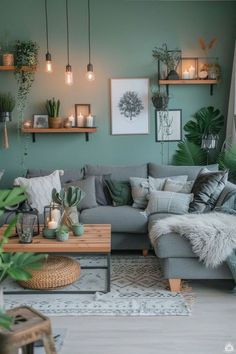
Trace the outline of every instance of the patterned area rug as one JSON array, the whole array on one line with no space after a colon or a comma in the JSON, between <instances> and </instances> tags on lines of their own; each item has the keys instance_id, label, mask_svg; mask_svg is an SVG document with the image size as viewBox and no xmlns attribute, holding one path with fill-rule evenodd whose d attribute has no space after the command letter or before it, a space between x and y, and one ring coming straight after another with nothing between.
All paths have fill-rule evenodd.
<instances>
[{"instance_id":1,"label":"patterned area rug","mask_svg":"<svg viewBox=\"0 0 236 354\"><path fill-rule=\"evenodd\" d=\"M148 257L138 256L125 256L112 256L112 277L111 292L107 294L100 293L104 290L105 284L105 272L103 269L81 270L81 276L77 282L67 288L67 290L97 290L96 294L77 295L71 294L65 294L61 295L55 294L44 294L34 295L28 294L26 289L24 295L5 295L5 305L7 309L13 307L25 304L39 310L48 315L70 315L81 316L85 315L124 316L156 316L160 315L165 316L185 316L190 314L190 296L185 297L182 293L171 293L168 289L168 285L167 281L162 279L161 269L158 259L153 256ZM82 265L105 265L105 259L101 257L76 257ZM8 281L5 285L4 290L22 289L16 283Z\"/></svg>"}]
</instances>

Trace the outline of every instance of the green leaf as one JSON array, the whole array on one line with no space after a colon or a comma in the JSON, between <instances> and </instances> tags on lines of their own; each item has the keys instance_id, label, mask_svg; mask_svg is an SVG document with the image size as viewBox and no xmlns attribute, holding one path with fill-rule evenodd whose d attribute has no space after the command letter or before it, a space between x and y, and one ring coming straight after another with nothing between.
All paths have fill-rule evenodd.
<instances>
[{"instance_id":1,"label":"green leaf","mask_svg":"<svg viewBox=\"0 0 236 354\"><path fill-rule=\"evenodd\" d=\"M15 205L27 199L26 198L26 197L24 189L19 187L16 187L16 188L4 190L0 190L0 209L3 209L4 207L11 206Z\"/></svg>"},{"instance_id":2,"label":"green leaf","mask_svg":"<svg viewBox=\"0 0 236 354\"><path fill-rule=\"evenodd\" d=\"M4 310L0 309L0 327L1 327L5 329L10 330L11 328L12 323L13 325L13 318L9 316L4 312L2 311Z\"/></svg>"},{"instance_id":3,"label":"green leaf","mask_svg":"<svg viewBox=\"0 0 236 354\"><path fill-rule=\"evenodd\" d=\"M218 160L218 162L220 166L220 168L225 170L228 169L229 171L229 179L233 182L235 183L236 181L236 144L229 146L224 152L220 153Z\"/></svg>"},{"instance_id":4,"label":"green leaf","mask_svg":"<svg viewBox=\"0 0 236 354\"><path fill-rule=\"evenodd\" d=\"M207 156L205 151L195 144L186 140L179 143L176 151L173 157L173 163L176 165L183 165L187 166L200 165L205 165L207 162Z\"/></svg>"},{"instance_id":5,"label":"green leaf","mask_svg":"<svg viewBox=\"0 0 236 354\"><path fill-rule=\"evenodd\" d=\"M224 125L224 117L218 109L214 109L214 107L210 106L208 107L204 107L197 112L193 115L193 119L189 121L185 124L184 129L186 133L185 135L188 140L200 146L201 144L202 136L206 134L206 135L211 134L219 134L222 129Z\"/></svg>"},{"instance_id":6,"label":"green leaf","mask_svg":"<svg viewBox=\"0 0 236 354\"><path fill-rule=\"evenodd\" d=\"M12 268L8 270L8 273L11 278L15 280L21 280L25 281L31 279L32 277L32 275L28 272L23 269L19 268Z\"/></svg>"}]
</instances>

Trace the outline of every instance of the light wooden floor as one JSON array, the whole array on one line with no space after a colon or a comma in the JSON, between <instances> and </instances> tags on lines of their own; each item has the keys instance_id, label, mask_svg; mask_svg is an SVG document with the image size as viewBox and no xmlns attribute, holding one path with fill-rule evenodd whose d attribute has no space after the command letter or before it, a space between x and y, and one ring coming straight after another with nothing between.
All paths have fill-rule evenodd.
<instances>
[{"instance_id":1,"label":"light wooden floor","mask_svg":"<svg viewBox=\"0 0 236 354\"><path fill-rule=\"evenodd\" d=\"M67 333L61 354L222 354L226 343L230 342L234 345L236 354L236 294L234 295L228 290L232 288L232 283L226 282L193 281L191 284L196 295L196 300L191 317L153 317L146 318L142 317L138 318L104 317L52 317L53 326L59 328L67 328Z\"/></svg>"}]
</instances>

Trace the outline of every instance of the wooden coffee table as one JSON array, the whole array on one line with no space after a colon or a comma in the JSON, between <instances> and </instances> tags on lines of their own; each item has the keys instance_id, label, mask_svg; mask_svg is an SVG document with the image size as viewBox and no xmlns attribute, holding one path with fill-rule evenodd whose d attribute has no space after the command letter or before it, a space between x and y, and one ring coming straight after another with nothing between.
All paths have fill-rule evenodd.
<instances>
[{"instance_id":1,"label":"wooden coffee table","mask_svg":"<svg viewBox=\"0 0 236 354\"><path fill-rule=\"evenodd\" d=\"M47 239L41 234L33 237L33 242L29 244L25 244L19 243L19 238L16 236L14 231L7 244L4 245L4 252L22 252L45 253L49 254L53 253L68 254L85 254L93 256L105 256L107 261L105 266L84 266L80 269L106 269L106 290L103 292L110 292L110 285L111 279L110 275L111 271L110 261L111 249L111 225L107 224L85 224L85 233L81 236L75 236L71 233L68 241L62 242L58 241L55 239ZM46 291L30 290L20 291L6 291L5 294L18 294L33 293L37 294L42 293L66 293L81 294L85 293L88 294L94 293L97 291L75 291L55 290L51 291L45 290ZM3 233L7 226L6 224L0 228L0 238L2 237Z\"/></svg>"}]
</instances>

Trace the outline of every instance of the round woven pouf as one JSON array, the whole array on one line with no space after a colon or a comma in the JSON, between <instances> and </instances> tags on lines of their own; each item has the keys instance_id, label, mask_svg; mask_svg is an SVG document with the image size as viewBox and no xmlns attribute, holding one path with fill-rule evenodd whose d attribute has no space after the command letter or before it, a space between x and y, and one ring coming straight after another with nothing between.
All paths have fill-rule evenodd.
<instances>
[{"instance_id":1,"label":"round woven pouf","mask_svg":"<svg viewBox=\"0 0 236 354\"><path fill-rule=\"evenodd\" d=\"M80 274L80 264L75 260L71 258L63 256L49 256L43 265L40 269L33 270L29 270L32 275L31 279L27 281L17 281L21 286L25 288L35 289L50 290L64 287L75 282L79 278Z\"/></svg>"}]
</instances>

